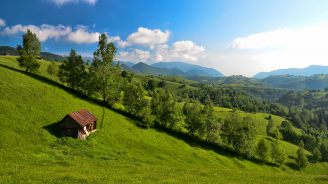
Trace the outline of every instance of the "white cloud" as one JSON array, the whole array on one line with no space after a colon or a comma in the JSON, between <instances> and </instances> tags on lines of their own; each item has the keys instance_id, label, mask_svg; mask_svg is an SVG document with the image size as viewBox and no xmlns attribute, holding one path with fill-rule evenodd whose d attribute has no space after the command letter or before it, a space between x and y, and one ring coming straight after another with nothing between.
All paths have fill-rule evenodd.
<instances>
[{"instance_id":1,"label":"white cloud","mask_svg":"<svg viewBox=\"0 0 328 184\"><path fill-rule=\"evenodd\" d=\"M72 31L71 27L67 27L62 25L55 26L44 24L40 26L30 25L24 26L20 24L10 27L6 27L1 33L3 35L14 35L19 33L23 33L27 32L28 29L35 33L41 42L43 42L49 39L59 39L59 38L67 35L72 32Z\"/></svg>"},{"instance_id":2,"label":"white cloud","mask_svg":"<svg viewBox=\"0 0 328 184\"><path fill-rule=\"evenodd\" d=\"M28 25L26 26L18 24L11 27L5 27L2 32L0 32L1 35L14 35L27 32L28 29L35 33L41 42L47 41L49 39L53 39L57 40L60 39L67 40L71 42L79 44L83 44L85 43L87 44L94 43L98 42L98 40L100 33L96 32L91 32L87 31L87 27L83 26L77 26L74 31L74 29L73 29L69 26L58 25L56 26L44 24L39 26L32 25Z\"/></svg>"},{"instance_id":3,"label":"white cloud","mask_svg":"<svg viewBox=\"0 0 328 184\"><path fill-rule=\"evenodd\" d=\"M100 33L96 32L90 32L86 31L86 29L82 27L78 28L74 31L69 33L67 37L69 41L80 44L86 43L89 44L98 42L99 40Z\"/></svg>"},{"instance_id":4,"label":"white cloud","mask_svg":"<svg viewBox=\"0 0 328 184\"><path fill-rule=\"evenodd\" d=\"M0 27L2 27L6 25L6 23L4 19L0 18Z\"/></svg>"},{"instance_id":5,"label":"white cloud","mask_svg":"<svg viewBox=\"0 0 328 184\"><path fill-rule=\"evenodd\" d=\"M185 41L179 41L174 43L171 50L170 56L173 60L192 61L197 61L201 53L205 50L203 46L199 46L195 44L195 43L189 40Z\"/></svg>"},{"instance_id":6,"label":"white cloud","mask_svg":"<svg viewBox=\"0 0 328 184\"><path fill-rule=\"evenodd\" d=\"M157 45L167 43L170 36L170 32L168 30L164 31L162 31L159 29L153 29L153 30L141 27L139 27L137 32L130 34L127 39L127 44L125 45L141 45L146 46L152 49Z\"/></svg>"},{"instance_id":7,"label":"white cloud","mask_svg":"<svg viewBox=\"0 0 328 184\"><path fill-rule=\"evenodd\" d=\"M122 51L119 55L119 59L123 61L146 61L150 62L157 61L187 61L195 63L197 63L199 60L203 55L205 50L204 47L198 45L193 42L188 40L189 41L180 41L173 43L172 47L169 47L169 46L165 44L156 46L152 49L146 51L138 49L135 49L131 52L126 51Z\"/></svg>"},{"instance_id":8,"label":"white cloud","mask_svg":"<svg viewBox=\"0 0 328 184\"><path fill-rule=\"evenodd\" d=\"M97 2L97 0L52 0L50 1L54 3L59 6L60 6L71 3L79 3L81 2L86 3L91 5L95 5Z\"/></svg>"},{"instance_id":9,"label":"white cloud","mask_svg":"<svg viewBox=\"0 0 328 184\"><path fill-rule=\"evenodd\" d=\"M147 51L138 49L134 49L134 50L130 52L126 51L123 51L119 53L118 58L123 61L133 61L137 62L141 61L143 62L148 61L148 60L150 57L150 51Z\"/></svg>"}]
</instances>

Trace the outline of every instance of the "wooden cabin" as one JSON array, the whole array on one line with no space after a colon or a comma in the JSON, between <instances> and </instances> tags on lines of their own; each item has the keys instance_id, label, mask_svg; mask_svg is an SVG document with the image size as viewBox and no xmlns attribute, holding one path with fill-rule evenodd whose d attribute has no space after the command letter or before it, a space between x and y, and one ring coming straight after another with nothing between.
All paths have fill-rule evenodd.
<instances>
[{"instance_id":1,"label":"wooden cabin","mask_svg":"<svg viewBox=\"0 0 328 184\"><path fill-rule=\"evenodd\" d=\"M81 110L76 112L72 112L67 115L63 118L61 122L59 122L58 127L61 135L63 136L67 136L77 138L84 140L88 136L95 131L96 131L97 122L97 118L90 112L87 110L83 109Z\"/></svg>"}]
</instances>

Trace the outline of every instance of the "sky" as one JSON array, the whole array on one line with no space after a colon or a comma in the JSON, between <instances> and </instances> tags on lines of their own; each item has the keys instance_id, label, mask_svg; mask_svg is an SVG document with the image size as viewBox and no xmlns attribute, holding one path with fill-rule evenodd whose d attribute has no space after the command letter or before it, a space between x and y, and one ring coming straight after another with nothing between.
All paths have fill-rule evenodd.
<instances>
[{"instance_id":1,"label":"sky","mask_svg":"<svg viewBox=\"0 0 328 184\"><path fill-rule=\"evenodd\" d=\"M67 55L71 49L76 49L78 53L84 56L91 56L96 49L99 35L104 32L109 36L109 40L115 43L118 50L117 59L121 61L143 62L148 63L178 61L214 68L228 76L233 75L252 76L259 72L268 71L284 68L300 68L312 65L328 65L328 0L311 1L307 0L170 0L31 0L0 0L0 45L16 46L22 42L22 35L29 29L36 34L41 42L42 50L63 55Z\"/></svg>"}]
</instances>

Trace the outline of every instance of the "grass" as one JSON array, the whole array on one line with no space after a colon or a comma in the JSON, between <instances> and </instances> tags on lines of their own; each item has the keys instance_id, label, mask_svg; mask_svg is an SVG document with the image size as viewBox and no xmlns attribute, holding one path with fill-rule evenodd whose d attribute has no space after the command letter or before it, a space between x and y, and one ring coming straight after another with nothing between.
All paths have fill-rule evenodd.
<instances>
[{"instance_id":1,"label":"grass","mask_svg":"<svg viewBox=\"0 0 328 184\"><path fill-rule=\"evenodd\" d=\"M45 127L59 121L69 112L84 108L88 109L101 119L103 111L102 107L79 98L61 89L39 81L23 74L0 66L0 114L1 124L0 129L1 133L0 146L0 183L327 183L327 164L311 164L304 172L296 171L285 166L281 168L258 164L231 156L219 151L210 149L186 140L180 139L167 133L153 129L142 129L135 125L135 121L107 109L104 110L104 120L102 128L90 136L86 141L82 141L69 138L58 138L49 133ZM5 62L0 57L0 63ZM287 142L286 147L290 147Z\"/></svg>"}]
</instances>

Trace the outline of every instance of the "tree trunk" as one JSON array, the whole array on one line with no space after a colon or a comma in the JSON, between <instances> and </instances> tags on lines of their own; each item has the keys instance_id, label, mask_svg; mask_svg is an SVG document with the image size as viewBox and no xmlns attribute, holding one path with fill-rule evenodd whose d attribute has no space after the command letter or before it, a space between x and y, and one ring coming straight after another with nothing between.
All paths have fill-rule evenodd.
<instances>
[{"instance_id":1,"label":"tree trunk","mask_svg":"<svg viewBox=\"0 0 328 184\"><path fill-rule=\"evenodd\" d=\"M28 73L29 67L26 67L26 71L24 72Z\"/></svg>"}]
</instances>

